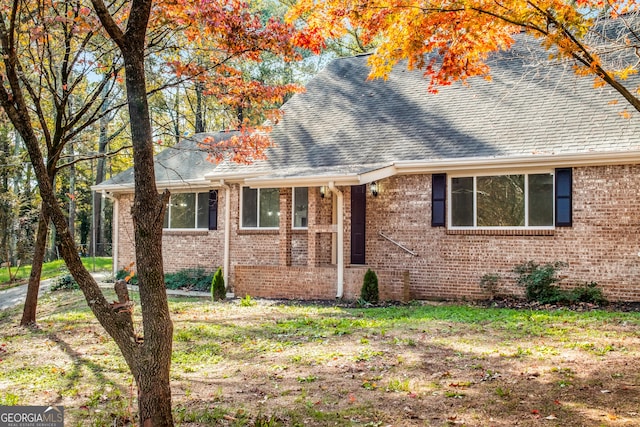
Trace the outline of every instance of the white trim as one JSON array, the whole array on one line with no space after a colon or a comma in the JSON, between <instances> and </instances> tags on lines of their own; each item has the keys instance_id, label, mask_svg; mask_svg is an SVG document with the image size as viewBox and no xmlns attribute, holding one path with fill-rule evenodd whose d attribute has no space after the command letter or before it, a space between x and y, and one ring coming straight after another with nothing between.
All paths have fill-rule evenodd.
<instances>
[{"instance_id":1,"label":"white trim","mask_svg":"<svg viewBox=\"0 0 640 427\"><path fill-rule=\"evenodd\" d=\"M225 190L225 206L224 227L223 272L224 281L226 286L229 287L230 265L230 233L231 227L230 223L231 213L231 205L230 201L231 197L231 190L230 186L226 184L224 180L220 180L220 187Z\"/></svg>"},{"instance_id":2,"label":"white trim","mask_svg":"<svg viewBox=\"0 0 640 427\"><path fill-rule=\"evenodd\" d=\"M184 192L195 191L202 189L216 188L216 184L205 178L197 178L199 179L172 181L156 181L156 186L158 189L179 190L184 190ZM127 184L116 184L106 185L100 184L89 187L95 191L104 191L112 193L129 193L134 191L135 186L132 182Z\"/></svg>"},{"instance_id":3,"label":"white trim","mask_svg":"<svg viewBox=\"0 0 640 427\"><path fill-rule=\"evenodd\" d=\"M447 175L447 192L446 196L447 220L447 229L452 230L555 230L555 223L549 226L532 226L528 225L529 215L528 192L529 175L544 174L549 174L552 178L552 221L555 221L555 170L541 169L538 168L525 171L518 171L510 169L506 170L482 170L478 173L456 173ZM489 176L506 176L509 175L524 175L524 226L477 226L477 211L478 207L477 196L478 192L477 187L477 178ZM473 226L453 226L452 189L452 179L457 178L473 178Z\"/></svg>"},{"instance_id":4,"label":"white trim","mask_svg":"<svg viewBox=\"0 0 640 427\"><path fill-rule=\"evenodd\" d=\"M248 179L270 173L270 171L265 171L261 172L238 172L218 173L214 172L208 173L203 176L203 179L213 181L223 181L227 183L244 183Z\"/></svg>"},{"instance_id":5,"label":"white trim","mask_svg":"<svg viewBox=\"0 0 640 427\"><path fill-rule=\"evenodd\" d=\"M260 188L255 188L247 186L240 186L240 198L239 221L239 230L279 230L280 227L260 227ZM246 188L252 189L257 191L256 196L256 227L248 226L248 227L243 225L243 220L244 200L243 189ZM277 214L279 223L280 211L278 208ZM279 188L271 187L267 188L278 190L279 194Z\"/></svg>"},{"instance_id":6,"label":"white trim","mask_svg":"<svg viewBox=\"0 0 640 427\"><path fill-rule=\"evenodd\" d=\"M328 185L329 189L337 196L337 271L336 298L340 299L343 297L344 289L344 268L345 270L344 256L344 193L336 187L334 182L329 182Z\"/></svg>"},{"instance_id":7,"label":"white trim","mask_svg":"<svg viewBox=\"0 0 640 427\"><path fill-rule=\"evenodd\" d=\"M113 208L112 231L112 264L113 276L116 277L118 270L118 262L119 240L119 208L119 199L115 198L112 198L113 202Z\"/></svg>"},{"instance_id":8,"label":"white trim","mask_svg":"<svg viewBox=\"0 0 640 427\"><path fill-rule=\"evenodd\" d=\"M470 171L516 169L521 171L534 168L579 167L615 165L640 164L640 151L636 150L629 151L576 153L562 154L533 154L529 156L499 157L484 157L436 160L404 161L393 162L399 174L412 174L450 172L457 171L461 172Z\"/></svg>"},{"instance_id":9,"label":"white trim","mask_svg":"<svg viewBox=\"0 0 640 427\"><path fill-rule=\"evenodd\" d=\"M170 194L169 202L166 211L168 228L163 227L163 231L208 231L208 215L209 217L208 203L207 206L207 222L206 227L198 227L198 204L199 194L207 194L207 197L209 197L209 188L205 191L180 191ZM175 193L175 195L182 194L195 194L194 215L195 215L194 222L194 227L190 228L171 228L171 198Z\"/></svg>"},{"instance_id":10,"label":"white trim","mask_svg":"<svg viewBox=\"0 0 640 427\"><path fill-rule=\"evenodd\" d=\"M245 184L253 188L293 187L317 187L326 186L328 182L333 182L334 185L347 186L366 184L396 175L397 171L395 166L391 164L386 166L372 166L372 170L361 173L346 172L342 174L315 174L299 176L278 177L268 176L259 176L248 178L244 180Z\"/></svg>"}]
</instances>

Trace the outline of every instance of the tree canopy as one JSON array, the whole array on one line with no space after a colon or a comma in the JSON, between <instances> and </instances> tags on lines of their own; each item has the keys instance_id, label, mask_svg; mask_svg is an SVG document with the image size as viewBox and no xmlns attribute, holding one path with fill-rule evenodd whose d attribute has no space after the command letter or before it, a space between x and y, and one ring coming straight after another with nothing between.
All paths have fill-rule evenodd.
<instances>
[{"instance_id":1,"label":"tree canopy","mask_svg":"<svg viewBox=\"0 0 640 427\"><path fill-rule=\"evenodd\" d=\"M289 11L288 20L304 20L309 31L329 39L340 37L357 28L364 43L375 42L376 48L370 60L372 77L385 77L400 60L407 60L408 67L422 69L430 80L430 91L437 92L437 86L465 80L473 76L491 77L486 60L492 52L508 49L514 42L514 35L524 31L539 39L552 59L573 61L577 74L595 76L597 84L609 84L623 96L635 110L640 111L640 101L636 85L627 82L628 77L637 73L639 57L637 51L640 46L640 29L638 21L640 6L637 2L624 0L512 0L503 2L490 0L446 0L442 1L420 0L299 0Z\"/></svg>"}]
</instances>

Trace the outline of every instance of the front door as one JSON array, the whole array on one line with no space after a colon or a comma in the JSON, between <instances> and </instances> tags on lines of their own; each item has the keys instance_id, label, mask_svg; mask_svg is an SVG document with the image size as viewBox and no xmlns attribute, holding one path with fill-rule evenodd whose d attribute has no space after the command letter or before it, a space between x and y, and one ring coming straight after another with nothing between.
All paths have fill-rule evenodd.
<instances>
[{"instance_id":1,"label":"front door","mask_svg":"<svg viewBox=\"0 0 640 427\"><path fill-rule=\"evenodd\" d=\"M365 264L365 240L366 218L366 185L351 186L351 264Z\"/></svg>"}]
</instances>

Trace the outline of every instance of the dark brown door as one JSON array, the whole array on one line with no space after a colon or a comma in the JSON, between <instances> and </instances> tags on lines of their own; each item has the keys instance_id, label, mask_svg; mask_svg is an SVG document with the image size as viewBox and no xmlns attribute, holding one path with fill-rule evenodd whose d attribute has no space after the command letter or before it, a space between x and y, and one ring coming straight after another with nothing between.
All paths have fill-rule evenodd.
<instances>
[{"instance_id":1,"label":"dark brown door","mask_svg":"<svg viewBox=\"0 0 640 427\"><path fill-rule=\"evenodd\" d=\"M351 186L351 264L365 264L365 248L366 210L366 185Z\"/></svg>"}]
</instances>

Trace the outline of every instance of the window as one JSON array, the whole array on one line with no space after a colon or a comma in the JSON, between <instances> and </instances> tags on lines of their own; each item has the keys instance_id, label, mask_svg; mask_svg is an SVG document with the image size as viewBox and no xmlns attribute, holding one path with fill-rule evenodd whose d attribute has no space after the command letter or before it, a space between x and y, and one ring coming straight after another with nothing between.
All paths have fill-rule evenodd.
<instances>
[{"instance_id":1,"label":"window","mask_svg":"<svg viewBox=\"0 0 640 427\"><path fill-rule=\"evenodd\" d=\"M209 207L210 203L210 193L217 193L215 190L211 192L193 193L177 193L171 195L164 218L163 228L168 229L208 229L209 225L210 211ZM214 216L218 212L212 212Z\"/></svg>"},{"instance_id":2,"label":"window","mask_svg":"<svg viewBox=\"0 0 640 427\"><path fill-rule=\"evenodd\" d=\"M278 228L280 211L279 202L279 189L273 188L252 189L248 187L242 187L242 212L241 216L242 220L241 228Z\"/></svg>"},{"instance_id":3,"label":"window","mask_svg":"<svg viewBox=\"0 0 640 427\"><path fill-rule=\"evenodd\" d=\"M308 187L299 187L293 189L293 228L307 228L308 224Z\"/></svg>"},{"instance_id":4,"label":"window","mask_svg":"<svg viewBox=\"0 0 640 427\"><path fill-rule=\"evenodd\" d=\"M552 173L540 173L538 174L518 174L483 176L452 177L450 181L450 223L452 227L495 228L554 227L554 182Z\"/></svg>"}]
</instances>

